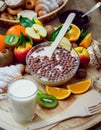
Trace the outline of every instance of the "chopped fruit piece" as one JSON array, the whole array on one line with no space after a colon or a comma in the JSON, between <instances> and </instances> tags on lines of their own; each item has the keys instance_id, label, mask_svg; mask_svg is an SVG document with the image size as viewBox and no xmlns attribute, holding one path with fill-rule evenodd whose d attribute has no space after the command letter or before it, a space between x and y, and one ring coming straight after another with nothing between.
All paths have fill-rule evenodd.
<instances>
[{"instance_id":1,"label":"chopped fruit piece","mask_svg":"<svg viewBox=\"0 0 101 130\"><path fill-rule=\"evenodd\" d=\"M19 39L17 35L13 34L8 34L6 35L5 36L4 41L7 47L15 47L18 42Z\"/></svg>"},{"instance_id":2,"label":"chopped fruit piece","mask_svg":"<svg viewBox=\"0 0 101 130\"><path fill-rule=\"evenodd\" d=\"M81 46L87 48L91 45L92 41L92 34L90 33L80 42L79 46Z\"/></svg>"},{"instance_id":3,"label":"chopped fruit piece","mask_svg":"<svg viewBox=\"0 0 101 130\"><path fill-rule=\"evenodd\" d=\"M85 80L77 83L72 84L67 86L68 89L71 90L72 93L75 94L81 94L87 91L90 87L92 82L91 83L91 79L87 79L89 80Z\"/></svg>"},{"instance_id":4,"label":"chopped fruit piece","mask_svg":"<svg viewBox=\"0 0 101 130\"><path fill-rule=\"evenodd\" d=\"M55 97L55 96L47 94L39 94L37 97L37 101L39 104L40 105L43 107L49 108L53 108L57 106L58 105L58 101Z\"/></svg>"},{"instance_id":5,"label":"chopped fruit piece","mask_svg":"<svg viewBox=\"0 0 101 130\"><path fill-rule=\"evenodd\" d=\"M50 94L54 96L58 99L61 100L66 98L70 96L71 92L72 91L65 88L56 87L46 86L46 90L48 94Z\"/></svg>"},{"instance_id":6,"label":"chopped fruit piece","mask_svg":"<svg viewBox=\"0 0 101 130\"><path fill-rule=\"evenodd\" d=\"M72 45L69 40L65 37L63 37L59 45L62 46L62 47L67 49L70 50L70 49L72 46Z\"/></svg>"},{"instance_id":7,"label":"chopped fruit piece","mask_svg":"<svg viewBox=\"0 0 101 130\"><path fill-rule=\"evenodd\" d=\"M68 33L65 34L65 37L69 39L71 42L75 42L79 39L80 35L80 31L79 27L75 26L77 25L71 24L71 28Z\"/></svg>"},{"instance_id":8,"label":"chopped fruit piece","mask_svg":"<svg viewBox=\"0 0 101 130\"><path fill-rule=\"evenodd\" d=\"M47 32L45 28L45 27L42 26L38 24L33 24L33 26L32 27L28 27L26 28L26 32L34 41L38 42L42 40L47 36Z\"/></svg>"}]
</instances>

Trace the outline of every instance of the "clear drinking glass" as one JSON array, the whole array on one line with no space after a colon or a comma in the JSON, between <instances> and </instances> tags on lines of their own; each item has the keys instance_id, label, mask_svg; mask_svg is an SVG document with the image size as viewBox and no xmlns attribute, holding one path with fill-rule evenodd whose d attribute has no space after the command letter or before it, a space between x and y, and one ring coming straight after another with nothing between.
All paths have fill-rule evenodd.
<instances>
[{"instance_id":1,"label":"clear drinking glass","mask_svg":"<svg viewBox=\"0 0 101 130\"><path fill-rule=\"evenodd\" d=\"M34 119L35 113L36 102L37 92L37 85L33 80L25 78L24 76L22 79L13 80L9 85L8 88L8 99L10 104L11 112L14 118L17 122L24 123L31 121L32 121L33 117Z\"/></svg>"}]
</instances>

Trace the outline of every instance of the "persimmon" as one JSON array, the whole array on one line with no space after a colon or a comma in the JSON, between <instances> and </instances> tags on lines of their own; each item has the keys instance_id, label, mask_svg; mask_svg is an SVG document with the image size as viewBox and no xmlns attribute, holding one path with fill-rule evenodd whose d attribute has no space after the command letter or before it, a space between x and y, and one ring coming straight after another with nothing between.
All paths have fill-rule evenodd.
<instances>
[{"instance_id":1,"label":"persimmon","mask_svg":"<svg viewBox=\"0 0 101 130\"><path fill-rule=\"evenodd\" d=\"M27 35L26 32L25 26L24 28L22 25L13 25L15 26L11 26L7 31L6 34L14 34L18 36L19 38L20 36L20 34L22 31L23 35Z\"/></svg>"},{"instance_id":2,"label":"persimmon","mask_svg":"<svg viewBox=\"0 0 101 130\"><path fill-rule=\"evenodd\" d=\"M6 48L6 44L4 42L4 35L1 35L0 33L0 51L4 50Z\"/></svg>"}]
</instances>

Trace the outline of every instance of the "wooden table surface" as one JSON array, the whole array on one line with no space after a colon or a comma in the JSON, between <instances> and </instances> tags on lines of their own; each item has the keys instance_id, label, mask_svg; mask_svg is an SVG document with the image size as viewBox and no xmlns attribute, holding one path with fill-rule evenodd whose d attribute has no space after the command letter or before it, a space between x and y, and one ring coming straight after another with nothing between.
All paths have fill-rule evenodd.
<instances>
[{"instance_id":1,"label":"wooden table surface","mask_svg":"<svg viewBox=\"0 0 101 130\"><path fill-rule=\"evenodd\" d=\"M92 19L91 20L89 29L92 33L93 35L93 39L95 39L100 42L101 42L101 11L98 9L91 14ZM66 6L63 10L63 12L65 8L65 10L72 9L77 9L85 12L89 10L96 2L93 0L69 0ZM51 128L51 130L58 130L56 129L61 130L68 130L66 124L67 126L66 121L65 121L61 123L60 124L62 125L58 125L55 127ZM55 26L58 26L60 24L58 18L56 18L56 19L46 24L51 24ZM7 28L1 27L0 28L0 33L5 33L6 29ZM96 120L96 122L91 125L89 126L93 126L93 124L96 125L98 123L99 123L99 121L97 122ZM79 130L80 129L76 129L75 130ZM74 127L73 129L71 130L74 130ZM94 127L93 130L95 130ZM77 121L76 119L75 121ZM82 128L81 130L83 130Z\"/></svg>"}]
</instances>

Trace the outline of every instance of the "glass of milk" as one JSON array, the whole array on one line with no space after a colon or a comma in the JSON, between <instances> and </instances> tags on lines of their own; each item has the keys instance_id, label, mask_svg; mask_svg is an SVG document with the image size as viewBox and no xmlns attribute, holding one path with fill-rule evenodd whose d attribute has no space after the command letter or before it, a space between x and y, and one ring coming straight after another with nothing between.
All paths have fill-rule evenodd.
<instances>
[{"instance_id":1,"label":"glass of milk","mask_svg":"<svg viewBox=\"0 0 101 130\"><path fill-rule=\"evenodd\" d=\"M12 113L15 120L20 123L24 123L32 121L35 115L36 100L37 94L37 85L33 80L26 78L23 77L22 79L15 80L10 83L8 87L8 98L10 105L11 109L11 113Z\"/></svg>"}]
</instances>

